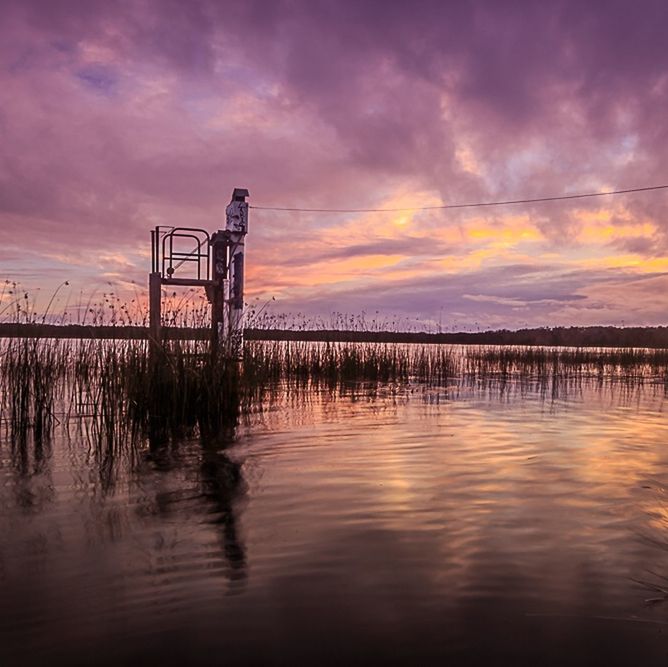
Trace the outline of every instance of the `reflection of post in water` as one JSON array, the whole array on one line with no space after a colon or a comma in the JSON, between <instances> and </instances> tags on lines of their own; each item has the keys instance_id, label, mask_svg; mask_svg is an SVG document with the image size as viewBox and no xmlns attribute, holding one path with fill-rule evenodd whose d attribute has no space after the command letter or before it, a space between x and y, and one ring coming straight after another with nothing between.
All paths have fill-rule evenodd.
<instances>
[{"instance_id":1,"label":"reflection of post in water","mask_svg":"<svg viewBox=\"0 0 668 667\"><path fill-rule=\"evenodd\" d=\"M238 521L238 504L245 495L247 487L241 469L241 464L233 460L225 453L225 449L233 439L226 433L225 437L214 441L202 441L203 451L200 477L203 495L212 506L215 516L213 522L222 528L221 536L225 558L230 566L230 579L234 581L245 580L247 576L245 547L239 534Z\"/></svg>"},{"instance_id":2,"label":"reflection of post in water","mask_svg":"<svg viewBox=\"0 0 668 667\"><path fill-rule=\"evenodd\" d=\"M238 526L238 505L246 493L246 485L241 468L241 464L233 460L227 455L226 450L235 440L240 408L238 394L234 391L226 391L227 387L219 385L218 391L225 394L203 400L200 409L204 408L203 414L198 415L198 425L200 433L201 457L199 482L201 495L211 507L211 513L214 517L212 523L220 526L224 556L230 568L230 581L241 581L246 579L246 554ZM150 457L160 469L166 471L178 464L178 457L173 457L174 449L179 446L167 411L154 410L149 425L149 439Z\"/></svg>"}]
</instances>

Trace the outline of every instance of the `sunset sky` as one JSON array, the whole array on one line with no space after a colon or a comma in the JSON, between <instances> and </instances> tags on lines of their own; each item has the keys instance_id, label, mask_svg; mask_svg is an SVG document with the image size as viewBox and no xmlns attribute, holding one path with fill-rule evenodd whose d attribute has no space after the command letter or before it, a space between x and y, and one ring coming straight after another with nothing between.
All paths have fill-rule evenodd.
<instances>
[{"instance_id":1,"label":"sunset sky","mask_svg":"<svg viewBox=\"0 0 668 667\"><path fill-rule=\"evenodd\" d=\"M149 229L158 224L221 228L233 187L249 188L251 205L314 208L403 208L548 196L668 184L668 4L664 0L518 2L226 0L0 0L0 278L16 282L43 300L66 279L71 283L61 294L114 290L125 295L145 286L150 265ZM273 298L267 310L327 317L334 311L458 328L612 324L668 324L668 190L612 197L492 208L356 214L319 214L250 210L246 296L260 305Z\"/></svg>"}]
</instances>

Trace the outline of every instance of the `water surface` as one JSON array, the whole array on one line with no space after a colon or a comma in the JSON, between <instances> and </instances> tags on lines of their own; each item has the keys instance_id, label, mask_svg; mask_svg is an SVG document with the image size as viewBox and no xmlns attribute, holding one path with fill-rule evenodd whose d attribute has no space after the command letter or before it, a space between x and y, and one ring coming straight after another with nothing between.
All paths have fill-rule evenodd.
<instances>
[{"instance_id":1,"label":"water surface","mask_svg":"<svg viewBox=\"0 0 668 667\"><path fill-rule=\"evenodd\" d=\"M650 383L632 387L581 383L549 391L510 383L480 387L463 383L440 389L386 387L345 391L283 392L213 440L194 439L154 446L104 445L86 435L85 420L59 428L51 444L19 446L5 438L0 449L0 656L3 664L258 663L270 664L435 663L452 658L458 664L511 659L528 664L664 664L668 657L668 602L663 601L668 574L668 528L665 486L668 482L668 435L663 388Z\"/></svg>"}]
</instances>

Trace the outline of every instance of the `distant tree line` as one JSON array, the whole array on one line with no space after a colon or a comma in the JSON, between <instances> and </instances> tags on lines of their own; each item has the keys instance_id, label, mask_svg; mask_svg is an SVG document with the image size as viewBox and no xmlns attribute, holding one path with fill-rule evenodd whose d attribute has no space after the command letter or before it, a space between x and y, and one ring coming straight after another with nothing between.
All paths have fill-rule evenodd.
<instances>
[{"instance_id":1,"label":"distant tree line","mask_svg":"<svg viewBox=\"0 0 668 667\"><path fill-rule=\"evenodd\" d=\"M246 329L247 339L270 340L364 342L380 342L452 344L567 346L578 347L631 347L668 348L668 327L633 327L591 326L589 327L547 327L512 330L506 329L478 332L440 333L377 331L259 329Z\"/></svg>"},{"instance_id":2,"label":"distant tree line","mask_svg":"<svg viewBox=\"0 0 668 667\"><path fill-rule=\"evenodd\" d=\"M588 327L547 327L512 330L505 329L479 332L442 333L319 329L247 328L244 334L246 339L253 340L406 343L439 344L567 346L572 347L623 347L668 348L668 327L633 327L592 326ZM146 339L149 335L148 328L137 326L105 326L57 325L2 323L0 327L0 338L59 338ZM207 339L210 335L210 328L194 327L165 327L162 334L169 339Z\"/></svg>"}]
</instances>

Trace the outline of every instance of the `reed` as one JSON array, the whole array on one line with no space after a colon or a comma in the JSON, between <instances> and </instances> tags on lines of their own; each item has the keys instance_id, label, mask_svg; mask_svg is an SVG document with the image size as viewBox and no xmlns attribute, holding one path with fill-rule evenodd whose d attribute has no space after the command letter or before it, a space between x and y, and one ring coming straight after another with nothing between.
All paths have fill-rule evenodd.
<instances>
[{"instance_id":1,"label":"reed","mask_svg":"<svg viewBox=\"0 0 668 667\"><path fill-rule=\"evenodd\" d=\"M511 384L554 391L568 382L621 383L630 387L650 382L668 388L668 350L511 347L474 347L372 343L246 342L241 360L221 354L211 355L204 341L166 341L151 353L147 341L58 340L54 339L6 339L0 346L0 415L12 442L24 442L31 434L37 443L49 438L55 424L63 422L67 428L84 420L90 440L110 448L144 436L156 441L182 437L193 433L212 434L237 420L241 412L257 409L275 392L343 391L357 386L419 386L443 387L460 384L483 386Z\"/></svg>"}]
</instances>

